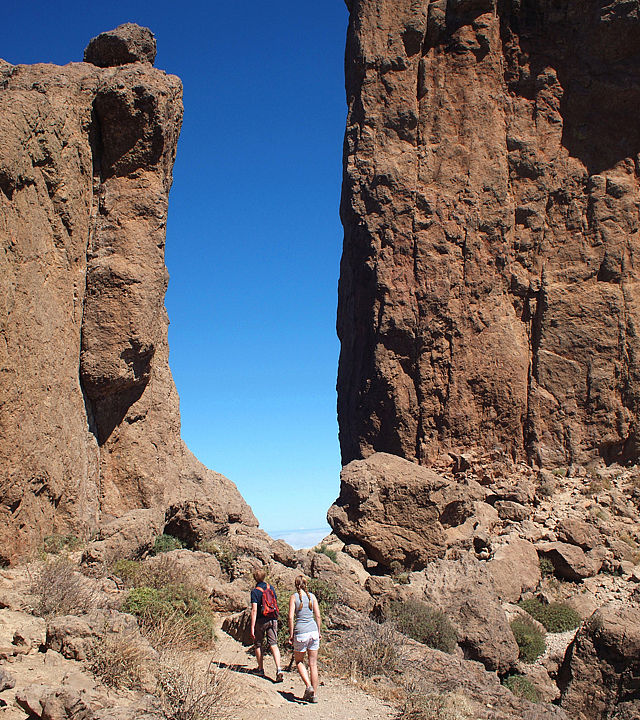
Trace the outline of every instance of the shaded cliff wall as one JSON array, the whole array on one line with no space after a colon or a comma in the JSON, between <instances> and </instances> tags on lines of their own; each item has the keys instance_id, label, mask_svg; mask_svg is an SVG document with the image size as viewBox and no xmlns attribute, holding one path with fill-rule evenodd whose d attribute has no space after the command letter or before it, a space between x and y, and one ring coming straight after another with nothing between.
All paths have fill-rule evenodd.
<instances>
[{"instance_id":1,"label":"shaded cliff wall","mask_svg":"<svg viewBox=\"0 0 640 720\"><path fill-rule=\"evenodd\" d=\"M7 562L29 551L53 532L98 538L102 527L132 510L149 509L148 522L161 530L166 512L197 501L205 505L210 526L232 522L258 523L231 482L201 466L180 441L179 401L168 365L168 320L163 301L169 277L163 260L169 188L182 116L182 88L179 79L152 67L156 44L150 32L127 24L88 49L93 64L13 66L0 60L0 357L0 559ZM125 47L134 49L123 58L117 55Z\"/></svg>"},{"instance_id":2,"label":"shaded cliff wall","mask_svg":"<svg viewBox=\"0 0 640 720\"><path fill-rule=\"evenodd\" d=\"M447 449L500 447L516 457L545 465L564 465L601 455L607 460L636 460L639 452L638 275L640 184L640 12L638 2L522 0L351 0L346 57L347 120L341 212L345 233L339 290L338 329L341 345L338 385L338 410L343 464L379 450L427 463Z\"/></svg>"}]
</instances>

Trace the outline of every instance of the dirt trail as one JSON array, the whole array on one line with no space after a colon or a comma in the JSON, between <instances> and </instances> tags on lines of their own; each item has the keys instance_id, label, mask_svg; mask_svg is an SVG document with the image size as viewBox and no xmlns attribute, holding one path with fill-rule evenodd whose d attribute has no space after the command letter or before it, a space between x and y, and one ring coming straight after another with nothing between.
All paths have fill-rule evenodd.
<instances>
[{"instance_id":1,"label":"dirt trail","mask_svg":"<svg viewBox=\"0 0 640 720\"><path fill-rule=\"evenodd\" d=\"M398 715L391 706L359 690L345 681L329 677L321 672L318 703L310 704L302 701L304 686L296 671L284 672L284 682L276 685L273 681L275 673L273 660L270 654L264 663L268 678L257 677L249 672L256 666L255 660L242 645L221 631L216 648L217 658L223 666L229 668L231 679L235 686L237 696L243 706L233 713L236 720L263 720L266 716L280 720L294 720L310 718L326 720L391 720Z\"/></svg>"}]
</instances>

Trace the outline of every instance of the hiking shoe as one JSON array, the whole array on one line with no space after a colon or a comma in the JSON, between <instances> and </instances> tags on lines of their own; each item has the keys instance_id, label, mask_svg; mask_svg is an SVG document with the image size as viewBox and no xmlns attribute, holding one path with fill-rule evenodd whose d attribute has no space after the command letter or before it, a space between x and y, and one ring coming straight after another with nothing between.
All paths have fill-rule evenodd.
<instances>
[{"instance_id":1,"label":"hiking shoe","mask_svg":"<svg viewBox=\"0 0 640 720\"><path fill-rule=\"evenodd\" d=\"M265 676L264 670L259 668L255 668L248 671L252 674L256 675L256 676L264 678Z\"/></svg>"},{"instance_id":2,"label":"hiking shoe","mask_svg":"<svg viewBox=\"0 0 640 720\"><path fill-rule=\"evenodd\" d=\"M318 698L316 694L314 693L310 701L312 703L318 703Z\"/></svg>"},{"instance_id":3,"label":"hiking shoe","mask_svg":"<svg viewBox=\"0 0 640 720\"><path fill-rule=\"evenodd\" d=\"M278 669L276 674L275 681L276 683L280 683L283 682L283 673L282 669Z\"/></svg>"},{"instance_id":4,"label":"hiking shoe","mask_svg":"<svg viewBox=\"0 0 640 720\"><path fill-rule=\"evenodd\" d=\"M303 697L303 701L310 702L315 702L315 696L314 692L313 687L309 686L305 690Z\"/></svg>"}]
</instances>

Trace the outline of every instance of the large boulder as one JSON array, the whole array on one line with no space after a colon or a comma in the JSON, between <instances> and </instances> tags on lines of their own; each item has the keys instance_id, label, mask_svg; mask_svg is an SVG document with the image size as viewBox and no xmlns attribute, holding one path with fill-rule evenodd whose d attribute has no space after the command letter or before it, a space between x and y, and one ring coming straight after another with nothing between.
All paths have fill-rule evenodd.
<instances>
[{"instance_id":1,"label":"large boulder","mask_svg":"<svg viewBox=\"0 0 640 720\"><path fill-rule=\"evenodd\" d=\"M585 553L579 546L560 542L538 543L537 548L538 553L551 561L556 575L564 579L577 582L597 574L603 564L602 556L598 553Z\"/></svg>"},{"instance_id":2,"label":"large boulder","mask_svg":"<svg viewBox=\"0 0 640 720\"><path fill-rule=\"evenodd\" d=\"M389 570L394 564L412 569L424 568L431 560L443 556L447 545L444 526L461 525L474 511L473 501L483 499L485 493L478 484L450 481L428 469L386 453L375 453L366 459L350 463L342 469L340 496L328 511L328 520L334 531L346 544L357 544L364 548L370 558Z\"/></svg>"},{"instance_id":3,"label":"large boulder","mask_svg":"<svg viewBox=\"0 0 640 720\"><path fill-rule=\"evenodd\" d=\"M535 590L541 579L538 553L532 543L514 536L506 543L495 550L493 557L487 564L488 569L493 579L496 593L501 600L513 603L517 602L524 592Z\"/></svg>"},{"instance_id":4,"label":"large boulder","mask_svg":"<svg viewBox=\"0 0 640 720\"><path fill-rule=\"evenodd\" d=\"M462 648L466 657L483 663L487 669L503 673L511 669L518 659L519 649L502 606L491 574L486 563L469 557L459 560L436 560L425 569L422 583L423 599L443 611L456 627L458 635L458 643Z\"/></svg>"},{"instance_id":5,"label":"large boulder","mask_svg":"<svg viewBox=\"0 0 640 720\"><path fill-rule=\"evenodd\" d=\"M618 603L605 605L597 610L583 625L569 649L560 676L560 685L562 690L561 705L574 720L602 720L606 718L619 718L623 720L633 720L640 717L640 606L625 606Z\"/></svg>"}]
</instances>

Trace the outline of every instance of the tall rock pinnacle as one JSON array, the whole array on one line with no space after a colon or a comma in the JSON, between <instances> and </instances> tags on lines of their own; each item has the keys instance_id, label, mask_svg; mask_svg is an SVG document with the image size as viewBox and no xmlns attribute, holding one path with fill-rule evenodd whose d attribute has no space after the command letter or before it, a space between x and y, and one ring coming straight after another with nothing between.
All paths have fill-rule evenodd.
<instances>
[{"instance_id":1,"label":"tall rock pinnacle","mask_svg":"<svg viewBox=\"0 0 640 720\"><path fill-rule=\"evenodd\" d=\"M640 452L640 285L640 124L636 115L640 102L640 20L637 3L539 0L351 0L346 59L348 115L344 149L344 179L341 212L345 233L339 292L338 325L341 349L338 383L338 410L343 464L381 450L426 464L443 450L497 447L516 457L544 465L564 465L600 456L608 460L636 460Z\"/></svg>"},{"instance_id":2,"label":"tall rock pinnacle","mask_svg":"<svg viewBox=\"0 0 640 720\"><path fill-rule=\"evenodd\" d=\"M0 560L7 562L37 546L47 534L74 534L83 538L100 537L104 527L131 512L145 511L145 533L159 532L170 515L194 514L194 502L212 525L242 521L255 526L257 522L231 482L201 466L181 443L178 398L168 365L167 318L163 302L169 276L163 260L169 189L182 117L182 88L179 79L152 67L156 44L151 31L128 23L91 41L84 56L88 62L57 65L13 66L0 60L0 396Z\"/></svg>"}]
</instances>

